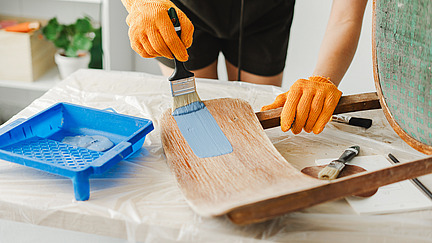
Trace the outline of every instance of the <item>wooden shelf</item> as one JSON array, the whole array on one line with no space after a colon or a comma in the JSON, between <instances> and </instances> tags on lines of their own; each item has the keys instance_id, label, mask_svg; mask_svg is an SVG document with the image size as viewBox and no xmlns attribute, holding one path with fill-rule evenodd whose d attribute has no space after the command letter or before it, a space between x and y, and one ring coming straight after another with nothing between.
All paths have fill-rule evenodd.
<instances>
[{"instance_id":1,"label":"wooden shelf","mask_svg":"<svg viewBox=\"0 0 432 243\"><path fill-rule=\"evenodd\" d=\"M47 73L37 80L33 82L18 81L4 80L0 80L0 87L14 88L21 89L30 90L43 91L47 91L60 81L61 81L57 67L55 67L50 70Z\"/></svg>"}]
</instances>

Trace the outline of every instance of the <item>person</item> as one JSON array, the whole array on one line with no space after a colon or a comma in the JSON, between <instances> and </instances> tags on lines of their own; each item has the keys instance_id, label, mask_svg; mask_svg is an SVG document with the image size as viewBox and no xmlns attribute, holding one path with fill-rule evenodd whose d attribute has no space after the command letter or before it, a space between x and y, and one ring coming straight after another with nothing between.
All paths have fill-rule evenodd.
<instances>
[{"instance_id":1,"label":"person","mask_svg":"<svg viewBox=\"0 0 432 243\"><path fill-rule=\"evenodd\" d=\"M224 0L214 1L192 0L121 0L129 14L126 19L129 29L129 36L132 48L144 58L158 58L163 74L167 76L172 73L174 57L185 63L186 67L194 73L196 77L217 79L217 65L219 52L223 52L229 80L236 80L254 83L281 86L294 10L294 0L238 0ZM367 0L333 0L330 16L321 45L316 66L310 78L296 80L288 91L277 96L273 103L262 107L262 111L283 107L281 115L281 128L284 132L290 130L295 134L305 131L320 134L330 119L343 92L337 89L355 54L361 30L362 22ZM180 39L177 35L166 12L172 6L176 9L182 31ZM312 32L307 38L315 38Z\"/></svg>"}]
</instances>

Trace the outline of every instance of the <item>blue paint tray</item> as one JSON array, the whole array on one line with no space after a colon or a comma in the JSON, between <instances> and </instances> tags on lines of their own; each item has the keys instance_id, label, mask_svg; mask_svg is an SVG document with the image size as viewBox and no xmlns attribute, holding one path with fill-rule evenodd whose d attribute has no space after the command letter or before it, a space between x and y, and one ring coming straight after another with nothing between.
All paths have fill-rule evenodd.
<instances>
[{"instance_id":1,"label":"blue paint tray","mask_svg":"<svg viewBox=\"0 0 432 243\"><path fill-rule=\"evenodd\" d=\"M70 178L73 183L76 201L89 200L90 192L89 177L96 174L102 174L118 162L128 157L142 147L146 135L153 130L153 124L151 120L123 115L104 110L100 110L66 103L58 103L27 119L19 119L0 129L0 159L5 160ZM113 147L103 152L91 150L62 143L63 138L70 136L93 136L95 135L104 136L114 143Z\"/></svg>"}]
</instances>

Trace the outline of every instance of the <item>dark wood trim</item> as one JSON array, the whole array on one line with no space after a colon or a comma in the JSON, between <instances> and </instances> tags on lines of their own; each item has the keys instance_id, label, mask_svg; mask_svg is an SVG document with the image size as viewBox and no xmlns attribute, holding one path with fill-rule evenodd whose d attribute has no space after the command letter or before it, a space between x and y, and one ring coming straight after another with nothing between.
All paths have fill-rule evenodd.
<instances>
[{"instance_id":1,"label":"dark wood trim","mask_svg":"<svg viewBox=\"0 0 432 243\"><path fill-rule=\"evenodd\" d=\"M269 199L236 208L226 214L233 223L243 225L265 221L280 215L291 212L300 210L324 202L340 199L355 193L365 193L379 187L408 179L424 175L432 172L432 157L425 158L384 168L376 171L368 172L363 172L331 181L327 184Z\"/></svg>"}]
</instances>

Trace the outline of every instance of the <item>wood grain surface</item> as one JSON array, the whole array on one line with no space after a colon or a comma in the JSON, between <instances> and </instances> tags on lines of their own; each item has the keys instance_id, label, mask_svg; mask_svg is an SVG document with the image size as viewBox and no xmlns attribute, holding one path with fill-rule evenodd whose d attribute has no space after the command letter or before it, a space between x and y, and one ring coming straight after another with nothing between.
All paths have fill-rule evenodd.
<instances>
[{"instance_id":1,"label":"wood grain surface","mask_svg":"<svg viewBox=\"0 0 432 243\"><path fill-rule=\"evenodd\" d=\"M169 166L176 177L179 185L190 206L199 214L205 216L214 216L223 215L233 208L275 196L302 190L312 185L326 184L327 182L313 179L297 170L282 157L269 140L255 115L253 110L247 102L237 99L217 99L204 102L206 106L217 122L233 147L232 153L210 158L200 158L195 155L181 134L174 119L171 115L171 110L166 110L161 119L161 137Z\"/></svg>"},{"instance_id":2,"label":"wood grain surface","mask_svg":"<svg viewBox=\"0 0 432 243\"><path fill-rule=\"evenodd\" d=\"M432 172L432 157L424 159L396 165L373 172L362 172L330 181L316 179L297 170L280 155L266 135L259 121L248 103L238 99L218 99L205 101L205 105L213 116L232 145L234 150L232 153L210 158L197 158L181 134L174 119L171 115L171 110L167 110L161 117L161 138L169 167L176 177L179 186L187 201L194 211L203 216L217 216L226 214L231 221L237 224L248 224L264 221L291 212L309 207L321 203L342 198L347 196L369 192L381 186L427 174Z\"/></svg>"}]
</instances>

